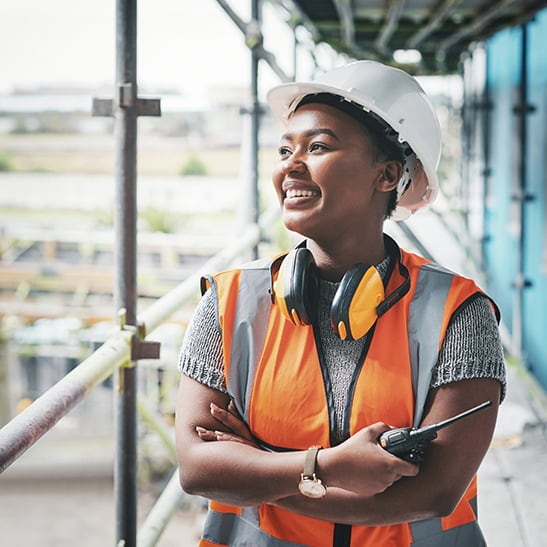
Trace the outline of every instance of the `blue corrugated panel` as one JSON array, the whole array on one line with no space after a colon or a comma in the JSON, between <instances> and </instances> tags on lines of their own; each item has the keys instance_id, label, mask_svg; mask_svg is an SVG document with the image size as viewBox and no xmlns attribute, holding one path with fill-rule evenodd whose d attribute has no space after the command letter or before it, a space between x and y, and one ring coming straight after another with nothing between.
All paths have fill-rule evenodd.
<instances>
[{"instance_id":1,"label":"blue corrugated panel","mask_svg":"<svg viewBox=\"0 0 547 547\"><path fill-rule=\"evenodd\" d=\"M500 307L504 321L510 328L512 323L515 292L512 286L516 276L518 265L519 224L517 206L511 199L518 184L518 164L517 119L513 112L513 108L518 102L520 74L521 40L521 30L517 28L500 32L489 41L487 47L487 81L493 106L490 119L491 150L490 165L491 170L485 207L485 255L487 267L489 293L495 298Z\"/></svg>"},{"instance_id":2,"label":"blue corrugated panel","mask_svg":"<svg viewBox=\"0 0 547 547\"><path fill-rule=\"evenodd\" d=\"M523 346L528 364L543 386L547 388L547 222L546 214L547 208L547 37L547 10L543 10L528 26L528 90L529 104L535 108L534 112L528 116L528 147L526 160L528 168L526 184L527 192L532 199L527 201L524 222L524 256L525 278L531 281L532 286L524 291L523 315L524 313Z\"/></svg>"}]
</instances>

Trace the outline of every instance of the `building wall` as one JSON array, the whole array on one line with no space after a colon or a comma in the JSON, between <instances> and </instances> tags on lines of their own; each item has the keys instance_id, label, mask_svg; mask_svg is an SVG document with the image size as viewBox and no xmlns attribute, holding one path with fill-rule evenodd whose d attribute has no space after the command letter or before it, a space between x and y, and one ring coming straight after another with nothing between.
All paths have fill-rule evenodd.
<instances>
[{"instance_id":1,"label":"building wall","mask_svg":"<svg viewBox=\"0 0 547 547\"><path fill-rule=\"evenodd\" d=\"M482 89L474 88L473 78L464 78L467 83L467 97L475 99L483 115L473 117L474 123L481 125L482 144L474 148L480 151L477 158L468 158L480 164L480 168L471 171L483 173L481 177L472 177L466 182L470 187L481 188L483 211L481 216L483 264L487 278L488 291L500 305L502 320L511 333L515 346L520 349L527 365L543 386L547 389L547 353L545 345L547 334L547 229L546 222L547 200L547 58L547 9L525 25L501 31L486 42L486 79ZM463 69L473 71L472 58ZM477 134L476 128L470 127L466 135ZM527 107L523 113L523 98ZM524 283L524 288L519 289L520 282Z\"/></svg>"}]
</instances>

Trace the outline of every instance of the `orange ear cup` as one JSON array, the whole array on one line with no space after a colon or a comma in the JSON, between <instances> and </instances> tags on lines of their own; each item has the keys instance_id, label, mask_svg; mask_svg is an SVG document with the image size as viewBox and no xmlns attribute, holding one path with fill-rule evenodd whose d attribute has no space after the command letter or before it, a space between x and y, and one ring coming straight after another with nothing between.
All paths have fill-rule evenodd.
<instances>
[{"instance_id":1,"label":"orange ear cup","mask_svg":"<svg viewBox=\"0 0 547 547\"><path fill-rule=\"evenodd\" d=\"M377 309L379 305L384 299L385 294L382 278L375 267L362 264L358 264L346 272L336 293L331 308L331 325L333 329L342 340L356 340L365 335L373 326L378 316Z\"/></svg>"}]
</instances>

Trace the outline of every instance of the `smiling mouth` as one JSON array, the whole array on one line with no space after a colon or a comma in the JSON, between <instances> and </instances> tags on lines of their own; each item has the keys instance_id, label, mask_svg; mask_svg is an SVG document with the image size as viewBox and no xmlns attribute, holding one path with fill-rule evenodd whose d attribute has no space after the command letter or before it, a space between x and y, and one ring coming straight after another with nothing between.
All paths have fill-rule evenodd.
<instances>
[{"instance_id":1,"label":"smiling mouth","mask_svg":"<svg viewBox=\"0 0 547 547\"><path fill-rule=\"evenodd\" d=\"M287 199L304 198L308 198L320 196L319 192L305 189L288 189L285 193L285 198Z\"/></svg>"}]
</instances>

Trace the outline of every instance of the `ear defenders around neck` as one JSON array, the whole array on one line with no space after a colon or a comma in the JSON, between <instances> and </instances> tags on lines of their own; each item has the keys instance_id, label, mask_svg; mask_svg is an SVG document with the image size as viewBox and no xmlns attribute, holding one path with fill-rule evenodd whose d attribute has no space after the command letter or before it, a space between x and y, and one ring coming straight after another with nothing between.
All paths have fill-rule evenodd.
<instances>
[{"instance_id":1,"label":"ear defenders around neck","mask_svg":"<svg viewBox=\"0 0 547 547\"><path fill-rule=\"evenodd\" d=\"M385 298L383 280L375 267L364 264L357 264L345 273L334 297L331 309L331 325L335 333L343 340L355 340L362 337L371 329L379 315L377 310ZM274 300L285 317L295 325L300 326L313 324L316 319L319 282L318 273L312 253L306 247L297 247L284 258L279 268L277 278L273 283Z\"/></svg>"}]
</instances>

